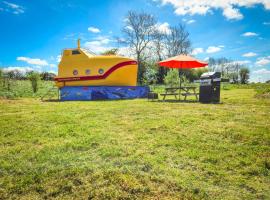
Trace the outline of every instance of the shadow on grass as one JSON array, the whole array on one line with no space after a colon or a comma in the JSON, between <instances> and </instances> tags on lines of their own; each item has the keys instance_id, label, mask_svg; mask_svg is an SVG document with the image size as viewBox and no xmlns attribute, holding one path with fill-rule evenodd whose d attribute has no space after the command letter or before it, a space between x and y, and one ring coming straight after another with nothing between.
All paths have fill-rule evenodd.
<instances>
[{"instance_id":1,"label":"shadow on grass","mask_svg":"<svg viewBox=\"0 0 270 200\"><path fill-rule=\"evenodd\" d=\"M63 102L61 100L55 99L49 99L45 100L41 100L41 102Z\"/></svg>"},{"instance_id":2,"label":"shadow on grass","mask_svg":"<svg viewBox=\"0 0 270 200\"><path fill-rule=\"evenodd\" d=\"M168 100L159 100L156 102L163 103L199 103L199 101L195 100L177 100L172 99Z\"/></svg>"},{"instance_id":3,"label":"shadow on grass","mask_svg":"<svg viewBox=\"0 0 270 200\"><path fill-rule=\"evenodd\" d=\"M206 103L200 102L197 100L176 100L172 99L168 100L162 100L158 99L160 100L149 100L149 102L165 103L191 103L206 104L223 104L223 102L212 102Z\"/></svg>"}]
</instances>

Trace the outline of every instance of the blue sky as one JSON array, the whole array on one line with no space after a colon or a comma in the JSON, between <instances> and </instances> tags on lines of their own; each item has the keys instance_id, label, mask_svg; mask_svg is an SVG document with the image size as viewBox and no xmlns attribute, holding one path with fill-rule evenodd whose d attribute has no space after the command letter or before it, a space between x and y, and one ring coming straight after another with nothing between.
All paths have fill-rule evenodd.
<instances>
[{"instance_id":1,"label":"blue sky","mask_svg":"<svg viewBox=\"0 0 270 200\"><path fill-rule=\"evenodd\" d=\"M8 0L4 1L0 0L0 66L6 68L33 69L41 71L57 71L58 58L63 48L75 47L77 38L81 37L81 44L97 52L114 47L119 47L114 38L120 36L126 14L129 10L146 11L154 15L158 20L159 26L165 30L171 25L183 23L189 31L193 49L193 55L200 59L204 60L208 57L226 57L247 65L251 69L251 81L264 81L270 79L270 0L213 0L209 1L185 0L90 0Z\"/></svg>"}]
</instances>

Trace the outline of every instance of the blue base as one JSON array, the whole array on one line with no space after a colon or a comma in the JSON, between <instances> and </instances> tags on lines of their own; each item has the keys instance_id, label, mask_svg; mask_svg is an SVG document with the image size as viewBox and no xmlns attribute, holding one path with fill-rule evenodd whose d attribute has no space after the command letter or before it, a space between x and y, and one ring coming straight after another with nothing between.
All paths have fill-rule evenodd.
<instances>
[{"instance_id":1,"label":"blue base","mask_svg":"<svg viewBox=\"0 0 270 200\"><path fill-rule=\"evenodd\" d=\"M127 99L142 98L146 98L150 90L148 86L65 86L60 89L60 100L65 101L71 101L100 100L112 100Z\"/></svg>"}]
</instances>

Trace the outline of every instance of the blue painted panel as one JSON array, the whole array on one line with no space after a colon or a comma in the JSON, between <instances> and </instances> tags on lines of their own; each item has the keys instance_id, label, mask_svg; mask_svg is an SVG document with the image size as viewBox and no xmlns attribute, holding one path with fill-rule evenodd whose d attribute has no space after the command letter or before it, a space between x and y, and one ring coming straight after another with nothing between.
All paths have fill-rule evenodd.
<instances>
[{"instance_id":1,"label":"blue painted panel","mask_svg":"<svg viewBox=\"0 0 270 200\"><path fill-rule=\"evenodd\" d=\"M108 100L127 99L142 98L146 98L148 93L149 93L149 87L147 86L66 86L62 88L61 87L60 92L61 96L60 97L62 101L87 100Z\"/></svg>"}]
</instances>

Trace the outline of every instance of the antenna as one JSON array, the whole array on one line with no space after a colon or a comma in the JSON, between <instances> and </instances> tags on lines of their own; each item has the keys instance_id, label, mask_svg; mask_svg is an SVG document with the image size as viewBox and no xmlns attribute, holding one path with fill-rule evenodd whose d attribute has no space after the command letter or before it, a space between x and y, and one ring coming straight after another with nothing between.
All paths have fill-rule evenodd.
<instances>
[{"instance_id":1,"label":"antenna","mask_svg":"<svg viewBox=\"0 0 270 200\"><path fill-rule=\"evenodd\" d=\"M80 39L77 40L78 49L80 49Z\"/></svg>"}]
</instances>

